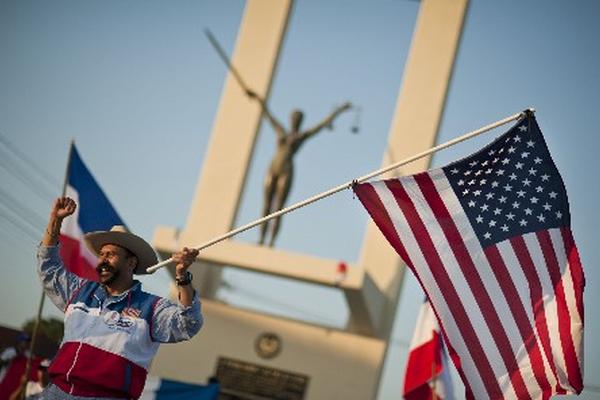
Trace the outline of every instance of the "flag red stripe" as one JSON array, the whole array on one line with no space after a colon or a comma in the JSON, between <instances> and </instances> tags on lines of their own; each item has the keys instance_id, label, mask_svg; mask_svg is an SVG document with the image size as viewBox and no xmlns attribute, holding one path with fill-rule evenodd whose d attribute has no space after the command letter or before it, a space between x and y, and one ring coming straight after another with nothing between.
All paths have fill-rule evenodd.
<instances>
[{"instance_id":1,"label":"flag red stripe","mask_svg":"<svg viewBox=\"0 0 600 400\"><path fill-rule=\"evenodd\" d=\"M583 327L584 316L583 293L585 285L585 278L579 255L571 230L568 228L561 229L561 234L565 248L565 252L567 257L569 270L573 287L573 294L581 326ZM578 389L583 389L583 363L582 358L577 357L577 362L579 374L579 380L582 386ZM578 328L577 331L583 328Z\"/></svg>"},{"instance_id":2,"label":"flag red stripe","mask_svg":"<svg viewBox=\"0 0 600 400\"><path fill-rule=\"evenodd\" d=\"M517 397L521 399L530 398L529 393L524 381L505 329L498 315L488 292L483 284L481 277L452 218L445 204L441 198L429 174L419 174L414 176L415 180L419 186L427 203L438 221L445 221L439 224L451 248L457 262L475 298L486 323L489 331L499 351L505 367L508 372Z\"/></svg>"},{"instance_id":3,"label":"flag red stripe","mask_svg":"<svg viewBox=\"0 0 600 400\"><path fill-rule=\"evenodd\" d=\"M450 342L441 320L436 310L431 306L432 311L433 311L441 333L448 355L454 364L457 372L459 375L465 387L465 392L468 399L470 394L472 397L472 390L462 367L460 358L458 354ZM416 276L421 286L426 293L425 288L419 276L415 273Z\"/></svg>"},{"instance_id":4,"label":"flag red stripe","mask_svg":"<svg viewBox=\"0 0 600 400\"><path fill-rule=\"evenodd\" d=\"M519 300L519 295L507 267L496 246L488 246L484 251L493 272L501 288L513 315L524 345L527 350L536 381L542 390L551 390L551 386L546 374L540 348L535 335L534 329L529 320L523 304Z\"/></svg>"},{"instance_id":5,"label":"flag red stripe","mask_svg":"<svg viewBox=\"0 0 600 400\"><path fill-rule=\"evenodd\" d=\"M98 281L98 276L95 270L95 266L91 265L81 254L81 250L82 242L74 238L61 234L60 237L60 255L63 262L69 271L74 273L83 278L91 280Z\"/></svg>"},{"instance_id":6,"label":"flag red stripe","mask_svg":"<svg viewBox=\"0 0 600 400\"><path fill-rule=\"evenodd\" d=\"M565 295L560 267L553 247L549 232L544 230L537 233L537 237L540 244L556 296L558 325L560 339L562 348L562 352L565 359L565 365L569 383L579 392L582 388L581 376L574 345L571 334L571 321Z\"/></svg>"},{"instance_id":7,"label":"flag red stripe","mask_svg":"<svg viewBox=\"0 0 600 400\"><path fill-rule=\"evenodd\" d=\"M446 345L450 358L454 364L463 384L465 385L465 395L467 400L470 400L474 399L474 396L468 380L462 367L460 358L456 352L452 347L447 338L447 336L443 330L440 323L440 328L442 329L442 333L444 338L444 342Z\"/></svg>"},{"instance_id":8,"label":"flag red stripe","mask_svg":"<svg viewBox=\"0 0 600 400\"><path fill-rule=\"evenodd\" d=\"M482 377L488 395L492 398L499 398L503 396L490 364L483 351L481 344L469 319L459 296L449 277L428 233L416 210L411 198L407 194L399 180L386 181L387 187L393 194L409 225L413 235L423 253L432 274L454 318L457 322L457 326L464 340L468 344L467 349Z\"/></svg>"},{"instance_id":9,"label":"flag red stripe","mask_svg":"<svg viewBox=\"0 0 600 400\"><path fill-rule=\"evenodd\" d=\"M460 358L458 354L450 342L441 320L438 315L436 310L432 306L432 309L436 316L444 342L446 348L449 356L455 366L456 370L465 386L465 393L466 399L474 399L473 393L464 371L462 367ZM423 289L422 281L420 282Z\"/></svg>"},{"instance_id":10,"label":"flag red stripe","mask_svg":"<svg viewBox=\"0 0 600 400\"><path fill-rule=\"evenodd\" d=\"M542 345L545 354L553 374L556 379L557 383L555 390L560 390L559 380L557 374L556 367L551 349L549 332L545 315L544 298L540 280L527 247L522 236L517 236L510 239L511 245L517 257L528 282L531 303L536 329Z\"/></svg>"},{"instance_id":11,"label":"flag red stripe","mask_svg":"<svg viewBox=\"0 0 600 400\"><path fill-rule=\"evenodd\" d=\"M568 228L562 228L561 232L564 244L572 280L576 304L579 315L579 319L583 322L584 315L583 294L585 283L584 274L579 255L571 230Z\"/></svg>"},{"instance_id":12,"label":"flag red stripe","mask_svg":"<svg viewBox=\"0 0 600 400\"><path fill-rule=\"evenodd\" d=\"M354 187L354 191L363 205L364 205L371 217L385 237L392 246L398 253L402 259L411 269L416 274L414 270L413 265L404 246L400 240L385 206L382 202L373 186L370 184L363 184Z\"/></svg>"},{"instance_id":13,"label":"flag red stripe","mask_svg":"<svg viewBox=\"0 0 600 400\"><path fill-rule=\"evenodd\" d=\"M368 212L384 236L404 261L414 273L422 288L425 288L418 273L414 268L409 256L398 236L393 224L387 211L375 189L370 183L355 186L353 189ZM436 318L443 336L445 337L449 355L457 369L457 371L463 382L467 394L472 394L472 390L461 366L460 358L452 346L447 339L447 335L436 311L432 310L436 313Z\"/></svg>"}]
</instances>

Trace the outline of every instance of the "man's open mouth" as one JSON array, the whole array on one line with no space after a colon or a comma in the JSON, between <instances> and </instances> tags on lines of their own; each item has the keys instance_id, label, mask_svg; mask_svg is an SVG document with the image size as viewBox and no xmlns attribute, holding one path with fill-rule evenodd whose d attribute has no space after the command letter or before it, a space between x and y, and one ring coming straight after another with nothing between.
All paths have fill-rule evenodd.
<instances>
[{"instance_id":1,"label":"man's open mouth","mask_svg":"<svg viewBox=\"0 0 600 400\"><path fill-rule=\"evenodd\" d=\"M96 268L97 273L101 276L114 273L114 269L109 265L105 264L102 264L97 267Z\"/></svg>"}]
</instances>

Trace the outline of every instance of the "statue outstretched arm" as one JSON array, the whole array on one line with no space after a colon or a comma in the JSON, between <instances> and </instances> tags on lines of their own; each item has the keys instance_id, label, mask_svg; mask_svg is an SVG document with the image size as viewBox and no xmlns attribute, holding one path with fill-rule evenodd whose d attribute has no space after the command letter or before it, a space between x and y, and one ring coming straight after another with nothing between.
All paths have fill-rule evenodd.
<instances>
[{"instance_id":1,"label":"statue outstretched arm","mask_svg":"<svg viewBox=\"0 0 600 400\"><path fill-rule=\"evenodd\" d=\"M285 129L281 123L274 117L268 108L265 101L258 94L251 90L247 88L246 93L250 99L255 99L259 103L264 114L267 118L270 123L278 136L281 137L285 135Z\"/></svg>"},{"instance_id":2,"label":"statue outstretched arm","mask_svg":"<svg viewBox=\"0 0 600 400\"><path fill-rule=\"evenodd\" d=\"M352 106L351 102L346 102L337 108L328 116L321 122L303 133L303 139L307 139L322 130L322 129L327 127L332 128L333 121L343 112L349 110Z\"/></svg>"}]
</instances>

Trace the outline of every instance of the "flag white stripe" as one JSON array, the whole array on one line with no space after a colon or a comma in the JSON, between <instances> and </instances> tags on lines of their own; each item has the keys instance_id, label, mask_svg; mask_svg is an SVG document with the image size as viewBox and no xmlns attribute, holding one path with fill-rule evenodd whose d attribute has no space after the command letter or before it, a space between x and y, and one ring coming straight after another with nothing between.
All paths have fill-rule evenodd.
<instances>
[{"instance_id":1,"label":"flag white stripe","mask_svg":"<svg viewBox=\"0 0 600 400\"><path fill-rule=\"evenodd\" d=\"M579 365L581 371L583 371L583 357L580 353L581 345L583 338L583 316L579 314L575 300L576 298L574 285L571 273L571 266L568 261L563 239L560 229L551 229L550 235L555 252L557 256L558 262L561 269L561 275L567 306L571 321L571 328L570 330Z\"/></svg>"},{"instance_id":2,"label":"flag white stripe","mask_svg":"<svg viewBox=\"0 0 600 400\"><path fill-rule=\"evenodd\" d=\"M77 207L74 213L70 217L65 219L62 224L60 233L74 238L81 237L83 233L78 223L79 215L80 211L80 207ZM65 196L72 198L79 205L79 196L77 191L71 186L67 185L65 192Z\"/></svg>"},{"instance_id":3,"label":"flag white stripe","mask_svg":"<svg viewBox=\"0 0 600 400\"><path fill-rule=\"evenodd\" d=\"M515 391L510 392L512 387L508 373L504 364L499 350L493 338L494 333L489 328L474 296L448 241L433 212L429 207L417 183L412 176L401 179L402 183L412 199L413 203L431 238L443 265L455 289L460 295L460 301L468 312L469 319L475 328L475 333L484 351L484 355L488 360L496 377L502 377L497 381L503 393L509 392L515 397ZM449 340L453 347L457 340L464 341L461 334L457 336L450 336ZM424 269L429 269L428 264L415 264L415 268ZM463 228L469 221L458 221L458 225ZM454 216L456 223L459 216ZM463 354L458 354L462 358Z\"/></svg>"},{"instance_id":4,"label":"flag white stripe","mask_svg":"<svg viewBox=\"0 0 600 400\"><path fill-rule=\"evenodd\" d=\"M449 338L454 338L451 342L452 346L461 359L461 365L465 373L464 375L468 381L469 386L477 398L481 398L488 397L486 389L478 370L469 354L466 344L457 326L446 302L437 284L430 271L426 268L415 271L425 287L431 303L438 313L443 322L443 328ZM371 185L376 192L389 215L396 231L407 233L412 231L404 215L397 204L393 194L389 191L384 182L376 182ZM408 254L414 265L426 265L426 261L416 240L413 235L403 234L403 243Z\"/></svg>"},{"instance_id":5,"label":"flag white stripe","mask_svg":"<svg viewBox=\"0 0 600 400\"><path fill-rule=\"evenodd\" d=\"M508 240L497 244L496 247L504 264L510 276L510 280L514 283L514 287L518 295L518 299L511 299L508 301L519 301L526 316L528 324L536 339L536 344L539 353L543 353L543 348L533 320L533 316L529 292L527 288L527 279L521 268L510 268L519 264L513 249ZM525 342L527 338L523 339L519 330L517 329L509 333L513 339L519 339L517 349L514 349L522 376L532 398L540 398L542 390L535 375L535 370L538 370L540 366L533 367L530 355L532 344L528 348ZM549 365L542 354L544 374L550 383L554 381L552 372Z\"/></svg>"},{"instance_id":6,"label":"flag white stripe","mask_svg":"<svg viewBox=\"0 0 600 400\"><path fill-rule=\"evenodd\" d=\"M96 255L87 247L83 239L84 234L78 222L80 209L78 206L73 215L63 221L61 228L61 233L74 239L80 241L80 256L86 260L92 266L96 265L97 259ZM71 198L79 205L79 195L75 188L69 185L66 186L65 195Z\"/></svg>"},{"instance_id":7,"label":"flag white stripe","mask_svg":"<svg viewBox=\"0 0 600 400\"><path fill-rule=\"evenodd\" d=\"M442 371L441 376L437 379L442 383L436 386L439 397L445 400L451 400L455 398L454 393L450 372L448 360L444 345L444 349L442 352Z\"/></svg>"},{"instance_id":8,"label":"flag white stripe","mask_svg":"<svg viewBox=\"0 0 600 400\"><path fill-rule=\"evenodd\" d=\"M455 288L458 293L473 326L476 327L475 332L498 381L501 390L504 394L515 398L517 397L500 351L494 339L495 335L502 334L498 331L491 331L475 297L450 244L438 222L438 219L429 206L416 181L411 177L405 177L402 181L407 190L411 191L412 197L423 201L414 201L415 207L421 219L425 224L431 237L435 248ZM472 259L476 259L479 273L489 297L496 297L496 303L504 297L498 286L492 290L488 287L491 282L497 283L487 263L482 247L472 242L478 242L475 238L475 234L454 193L449 183L440 169L429 172L437 189L446 191L442 199L450 213L459 232L466 234L460 238L472 237L476 240L468 240L467 247ZM507 305L502 313L511 315ZM497 315L499 304L494 304ZM482 272L483 263L488 267ZM454 337L448 339L453 344L455 339ZM461 359L468 354L460 354Z\"/></svg>"},{"instance_id":9,"label":"flag white stripe","mask_svg":"<svg viewBox=\"0 0 600 400\"><path fill-rule=\"evenodd\" d=\"M519 299L523 303L525 312L532 327L536 340L537 345L540 350L542 359L544 364L544 369L546 377L552 388L556 387L556 380L550 366L543 348L539 333L536 328L531 305L531 299L529 289L527 284L528 280L521 268L510 268L512 266L519 266L520 264L512 246L508 240L496 244L501 257L506 265L509 266L508 271L513 282L521 282L521 285L515 285L517 291L519 295Z\"/></svg>"},{"instance_id":10,"label":"flag white stripe","mask_svg":"<svg viewBox=\"0 0 600 400\"><path fill-rule=\"evenodd\" d=\"M548 271L548 267L544 260L545 259L539 242L535 233L529 233L522 236L531 256L542 288L544 306L544 310L550 343L550 350L559 382L565 388L570 388L567 375L566 377L565 361L562 351L562 343L560 338L557 300L554 287Z\"/></svg>"},{"instance_id":11,"label":"flag white stripe","mask_svg":"<svg viewBox=\"0 0 600 400\"><path fill-rule=\"evenodd\" d=\"M523 342L518 326L508 302L515 299L507 300L478 239L475 232L460 203L442 169L430 170L430 175L438 193L443 193L442 199L457 228L471 259L474 263L492 303L496 314L500 321L511 347L513 356L518 362L519 369L533 371L529 354ZM540 389L535 379L528 379L524 378L524 382L530 396L535 397L535 393L539 393ZM503 393L516 396L510 380L510 376L504 376L500 382ZM471 307L477 308L477 301L472 297ZM488 331L491 339L492 334L486 324L485 326ZM502 363L502 370L506 371L506 366ZM492 342L493 347L496 348L496 343ZM466 282L466 277L460 280ZM507 385L511 386L510 390Z\"/></svg>"}]
</instances>

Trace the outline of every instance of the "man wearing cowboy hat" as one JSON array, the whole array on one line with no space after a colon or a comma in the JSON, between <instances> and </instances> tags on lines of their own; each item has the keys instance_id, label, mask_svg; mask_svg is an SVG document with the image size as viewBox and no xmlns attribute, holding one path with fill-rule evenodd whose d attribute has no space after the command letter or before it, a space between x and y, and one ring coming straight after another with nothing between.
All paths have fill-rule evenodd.
<instances>
[{"instance_id":1,"label":"man wearing cowboy hat","mask_svg":"<svg viewBox=\"0 0 600 400\"><path fill-rule=\"evenodd\" d=\"M141 238L127 231L121 226L115 226L109 231L94 232L85 235L86 244L98 257L97 267L98 281L90 281L77 276L65 268L59 255L58 242L62 220L76 211L76 202L66 196L56 200L51 211L48 226L38 251L39 272L45 292L55 305L65 312L65 330L62 345L48 370L51 383L44 392L45 399L105 399L138 398L143 389L148 369L160 343L188 340L200 330L203 322L199 298L191 284L192 276L188 269L198 254L198 250L186 248L172 255L176 267L176 278L179 302L174 302L142 291L140 282L133 278L133 274L145 274L147 267L157 263L157 258L151 246Z\"/></svg>"}]
</instances>

